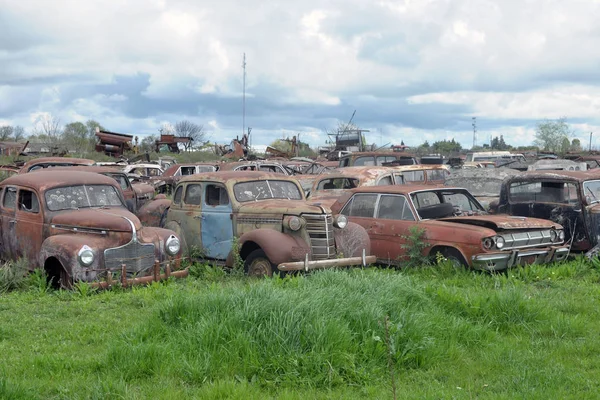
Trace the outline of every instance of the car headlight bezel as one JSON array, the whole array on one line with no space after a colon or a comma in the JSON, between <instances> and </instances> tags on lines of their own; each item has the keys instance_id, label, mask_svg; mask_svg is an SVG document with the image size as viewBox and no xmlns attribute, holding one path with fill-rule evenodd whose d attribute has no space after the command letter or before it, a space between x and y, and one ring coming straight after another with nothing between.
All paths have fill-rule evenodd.
<instances>
[{"instance_id":1,"label":"car headlight bezel","mask_svg":"<svg viewBox=\"0 0 600 400\"><path fill-rule=\"evenodd\" d=\"M550 232L550 236L551 242L556 242L558 238L558 234L556 230L555 229L551 229Z\"/></svg>"},{"instance_id":2,"label":"car headlight bezel","mask_svg":"<svg viewBox=\"0 0 600 400\"><path fill-rule=\"evenodd\" d=\"M343 229L347 226L348 222L348 218L344 215L342 214L338 214L340 215L335 216L333 221L334 227L338 228L339 229Z\"/></svg>"},{"instance_id":3,"label":"car headlight bezel","mask_svg":"<svg viewBox=\"0 0 600 400\"><path fill-rule=\"evenodd\" d=\"M303 226L304 225L303 221L304 220L297 216L291 216L287 218L287 226L290 230L295 231L296 231L300 230Z\"/></svg>"},{"instance_id":4,"label":"car headlight bezel","mask_svg":"<svg viewBox=\"0 0 600 400\"><path fill-rule=\"evenodd\" d=\"M562 229L558 231L558 239L562 242L564 242L566 237L564 230L563 231Z\"/></svg>"},{"instance_id":5,"label":"car headlight bezel","mask_svg":"<svg viewBox=\"0 0 600 400\"><path fill-rule=\"evenodd\" d=\"M78 251L77 256L79 264L85 267L88 267L92 265L95 260L95 255L93 250L89 246L85 245Z\"/></svg>"},{"instance_id":6,"label":"car headlight bezel","mask_svg":"<svg viewBox=\"0 0 600 400\"><path fill-rule=\"evenodd\" d=\"M484 250L489 250L493 249L494 245L494 237L487 237L483 239L482 240L482 246Z\"/></svg>"},{"instance_id":7,"label":"car headlight bezel","mask_svg":"<svg viewBox=\"0 0 600 400\"><path fill-rule=\"evenodd\" d=\"M498 236L495 238L496 248L500 250L504 248L505 244L505 240L502 236Z\"/></svg>"},{"instance_id":8,"label":"car headlight bezel","mask_svg":"<svg viewBox=\"0 0 600 400\"><path fill-rule=\"evenodd\" d=\"M173 256L177 255L180 252L181 248L181 243L179 239L179 238L174 235L170 235L165 241L165 251L168 255Z\"/></svg>"}]
</instances>

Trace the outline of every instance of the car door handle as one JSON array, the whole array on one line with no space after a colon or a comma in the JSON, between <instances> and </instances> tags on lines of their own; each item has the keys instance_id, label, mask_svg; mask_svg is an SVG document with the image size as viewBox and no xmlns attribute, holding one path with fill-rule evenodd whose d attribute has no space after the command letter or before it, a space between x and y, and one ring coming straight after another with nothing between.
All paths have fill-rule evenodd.
<instances>
[{"instance_id":1,"label":"car door handle","mask_svg":"<svg viewBox=\"0 0 600 400\"><path fill-rule=\"evenodd\" d=\"M200 220L200 219L204 220L205 218L202 214L202 216L197 215L192 218L196 219Z\"/></svg>"},{"instance_id":2,"label":"car door handle","mask_svg":"<svg viewBox=\"0 0 600 400\"><path fill-rule=\"evenodd\" d=\"M12 224L16 224L17 221L15 220L10 220L9 223Z\"/></svg>"}]
</instances>

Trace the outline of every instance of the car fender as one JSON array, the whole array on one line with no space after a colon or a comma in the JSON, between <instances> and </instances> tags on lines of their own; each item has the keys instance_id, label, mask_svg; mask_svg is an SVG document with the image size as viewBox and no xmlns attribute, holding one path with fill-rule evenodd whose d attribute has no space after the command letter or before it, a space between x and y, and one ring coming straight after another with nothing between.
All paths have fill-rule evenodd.
<instances>
[{"instance_id":1,"label":"car fender","mask_svg":"<svg viewBox=\"0 0 600 400\"><path fill-rule=\"evenodd\" d=\"M94 280L103 255L98 249L104 249L106 238L92 237L88 235L76 235L64 234L62 235L55 235L47 238L42 244L38 259L38 266L43 268L47 259L52 257L57 259L70 276L77 280ZM87 271L83 270L78 261L78 251L85 245L89 246L95 254L94 262L90 266L85 268Z\"/></svg>"},{"instance_id":2,"label":"car fender","mask_svg":"<svg viewBox=\"0 0 600 400\"><path fill-rule=\"evenodd\" d=\"M162 217L164 212L171 206L172 202L171 200L164 198L158 198L148 202L143 206L139 209L137 215L141 223L145 226L149 226L160 227Z\"/></svg>"},{"instance_id":3,"label":"car fender","mask_svg":"<svg viewBox=\"0 0 600 400\"><path fill-rule=\"evenodd\" d=\"M371 242L368 233L364 227L356 223L348 222L345 228L343 229L334 228L334 236L338 253L342 253L344 257L355 257L362 256L363 248L365 251L365 255L370 255L371 247L370 249Z\"/></svg>"},{"instance_id":4,"label":"car fender","mask_svg":"<svg viewBox=\"0 0 600 400\"><path fill-rule=\"evenodd\" d=\"M303 260L306 254L310 252L310 246L302 238L297 235L286 234L272 229L257 229L242 235L239 239L239 243L240 255L244 258L253 250L257 248L261 248L272 263L277 265L286 262ZM232 253L227 257L227 264L231 266Z\"/></svg>"}]
</instances>

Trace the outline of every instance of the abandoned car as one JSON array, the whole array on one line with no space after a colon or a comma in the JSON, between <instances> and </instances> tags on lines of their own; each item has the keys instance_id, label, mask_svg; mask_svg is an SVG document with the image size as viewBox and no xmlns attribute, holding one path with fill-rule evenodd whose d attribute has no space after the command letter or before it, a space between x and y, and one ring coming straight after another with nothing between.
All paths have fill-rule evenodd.
<instances>
[{"instance_id":1,"label":"abandoned car","mask_svg":"<svg viewBox=\"0 0 600 400\"><path fill-rule=\"evenodd\" d=\"M54 171L80 171L96 173L111 177L116 180L121 188L124 199L127 207L132 213L136 214L146 203L154 198L155 192L153 186L142 182L131 183L130 180L126 174L118 169L113 167L99 166L73 166L71 167L55 167Z\"/></svg>"},{"instance_id":2,"label":"abandoned car","mask_svg":"<svg viewBox=\"0 0 600 400\"><path fill-rule=\"evenodd\" d=\"M370 256L370 244L367 233L362 227L347 222L346 216L333 217L329 208L307 202L296 179L278 174L255 171L238 172L220 172L201 174L186 177L181 180L175 190L172 203L165 199L161 209L160 199L151 203L156 206L154 216L162 214L161 225L177 232L182 239L182 246L193 256L195 250L199 257L232 266L235 259L242 258L247 275L270 276L276 271L306 270L336 266L365 265L375 261L375 257Z\"/></svg>"},{"instance_id":3,"label":"abandoned car","mask_svg":"<svg viewBox=\"0 0 600 400\"><path fill-rule=\"evenodd\" d=\"M318 202L325 205L330 206L346 191L355 188L365 186L404 184L404 179L402 173L398 167L348 167L341 168L316 176L307 197L313 202Z\"/></svg>"},{"instance_id":4,"label":"abandoned car","mask_svg":"<svg viewBox=\"0 0 600 400\"><path fill-rule=\"evenodd\" d=\"M214 172L219 170L219 167L218 163L198 162L200 163L193 163L175 164L166 169L159 179L155 180L160 183L155 188L158 193L172 193L172 191L180 179L184 176L207 172Z\"/></svg>"},{"instance_id":5,"label":"abandoned car","mask_svg":"<svg viewBox=\"0 0 600 400\"><path fill-rule=\"evenodd\" d=\"M438 253L455 263L481 270L497 271L524 264L558 261L566 258L569 248L564 244L564 234L560 224L542 219L488 215L480 204L466 189L410 185L400 186L377 186L354 189L351 194L342 197L332 208L335 213L347 216L349 221L358 223L366 229L371 239L371 250L380 263L388 265L402 265L407 261L410 229L416 227L423 231L424 256L434 256Z\"/></svg>"},{"instance_id":6,"label":"abandoned car","mask_svg":"<svg viewBox=\"0 0 600 400\"><path fill-rule=\"evenodd\" d=\"M109 283L114 276L120 276L123 284L139 282L140 277L149 276L153 279L161 279L156 260L160 263L173 263L174 270L180 261L180 239L170 230L158 228L143 228L138 218L126 209L118 183L113 178L90 172L43 170L9 177L0 184L1 253L4 259L27 258L31 270L39 268L44 270L54 286L70 287L73 282L104 280ZM184 275L184 271L178 271L177 275Z\"/></svg>"},{"instance_id":7,"label":"abandoned car","mask_svg":"<svg viewBox=\"0 0 600 400\"><path fill-rule=\"evenodd\" d=\"M381 166L385 163L394 162L398 162L398 165L409 165L418 164L417 158L411 154L400 152L378 151L380 152L354 152L343 156L339 158L339 167L364 166Z\"/></svg>"},{"instance_id":8,"label":"abandoned car","mask_svg":"<svg viewBox=\"0 0 600 400\"><path fill-rule=\"evenodd\" d=\"M90 159L75 158L65 157L40 157L28 161L19 169L19 174L27 173L42 169L53 167L60 167L79 166L86 165L88 166L95 165L95 161Z\"/></svg>"},{"instance_id":9,"label":"abandoned car","mask_svg":"<svg viewBox=\"0 0 600 400\"><path fill-rule=\"evenodd\" d=\"M551 220L564 226L567 243L572 241L572 251L587 251L600 243L600 170L593 169L588 171L576 171L528 172L508 178L503 182L497 204L491 205L490 210L495 213L517 216L542 218Z\"/></svg>"}]
</instances>

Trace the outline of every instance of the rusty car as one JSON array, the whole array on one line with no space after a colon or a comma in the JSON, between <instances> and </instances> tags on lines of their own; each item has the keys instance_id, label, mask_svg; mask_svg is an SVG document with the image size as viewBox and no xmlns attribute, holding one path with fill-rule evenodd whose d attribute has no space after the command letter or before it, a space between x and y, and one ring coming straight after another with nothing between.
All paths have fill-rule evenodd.
<instances>
[{"instance_id":1,"label":"rusty car","mask_svg":"<svg viewBox=\"0 0 600 400\"><path fill-rule=\"evenodd\" d=\"M24 163L20 169L18 174L21 174L52 167L60 167L79 166L86 165L88 166L95 165L96 161L89 159L78 158L64 157L41 157L32 159Z\"/></svg>"},{"instance_id":2,"label":"rusty car","mask_svg":"<svg viewBox=\"0 0 600 400\"><path fill-rule=\"evenodd\" d=\"M76 281L92 282L101 280L104 286L109 286L114 277L124 284L145 282L170 275L171 269L179 268L181 241L174 232L166 229L142 227L139 219L126 208L119 185L113 178L96 173L73 171L40 170L26 174L13 175L0 183L0 202L1 252L4 259L26 258L30 269L43 269L54 286L69 287ZM186 271L172 271L175 276L184 276Z\"/></svg>"},{"instance_id":3,"label":"rusty car","mask_svg":"<svg viewBox=\"0 0 600 400\"><path fill-rule=\"evenodd\" d=\"M371 250L381 264L402 266L408 259L409 238L413 227L423 232L423 236L418 239L424 242L423 256L435 257L438 253L456 264L487 271L500 271L517 265L558 261L567 257L569 249L564 243L564 232L561 224L541 219L492 215L488 215L480 204L466 189L417 185L377 186L354 189L348 194L340 198L332 208L335 214L347 215L349 221L357 223L366 229L371 239Z\"/></svg>"},{"instance_id":4,"label":"rusty car","mask_svg":"<svg viewBox=\"0 0 600 400\"><path fill-rule=\"evenodd\" d=\"M491 209L494 213L518 216L543 218L551 220L564 226L567 241L572 243L572 250L578 252L589 251L600 243L600 170L593 169L586 171L543 171L527 172L505 179L500 190L500 197L496 204L491 205Z\"/></svg>"},{"instance_id":5,"label":"rusty car","mask_svg":"<svg viewBox=\"0 0 600 400\"><path fill-rule=\"evenodd\" d=\"M448 176L450 175L449 167L445 165L434 164L420 165L402 165L395 162L388 163L384 163L384 166L396 167L403 175L405 183L422 184L443 184Z\"/></svg>"},{"instance_id":6,"label":"rusty car","mask_svg":"<svg viewBox=\"0 0 600 400\"><path fill-rule=\"evenodd\" d=\"M185 176L206 172L214 172L219 170L219 164L214 162L213 163L207 162L200 162L196 163L192 163L174 164L167 168L160 177L153 178L156 181L155 188L158 193L172 193L172 191L180 179Z\"/></svg>"},{"instance_id":7,"label":"rusty car","mask_svg":"<svg viewBox=\"0 0 600 400\"><path fill-rule=\"evenodd\" d=\"M142 182L138 182L132 183L126 174L115 167L99 166L74 166L70 167L54 167L53 171L84 171L101 174L112 178L116 180L121 188L125 203L130 212L135 214L148 202L152 200L155 196L155 191L152 185Z\"/></svg>"},{"instance_id":8,"label":"rusty car","mask_svg":"<svg viewBox=\"0 0 600 400\"><path fill-rule=\"evenodd\" d=\"M402 165L409 165L418 164L418 160L414 155L402 152L378 151L371 152L354 152L340 157L338 167L365 166L381 166L385 163L397 161L402 163Z\"/></svg>"},{"instance_id":9,"label":"rusty car","mask_svg":"<svg viewBox=\"0 0 600 400\"><path fill-rule=\"evenodd\" d=\"M173 230L181 237L182 245L190 254L196 252L204 259L231 267L238 257L243 261L245 272L253 276L270 276L278 270L283 272L340 266L367 265L376 259L370 255L370 243L366 231L359 225L348 223L345 216L333 217L329 208L307 202L299 184L295 179L278 174L256 171L222 171L189 176L181 179L175 190L172 202L166 199L153 202L156 207L148 216L154 224L160 214L160 225Z\"/></svg>"},{"instance_id":10,"label":"rusty car","mask_svg":"<svg viewBox=\"0 0 600 400\"><path fill-rule=\"evenodd\" d=\"M343 168L339 168L317 176L314 180L312 186L308 192L307 196L311 201L330 206L334 203L340 195L351 189L364 186L387 185L400 185L405 183L401 170L397 167L347 167Z\"/></svg>"}]
</instances>

